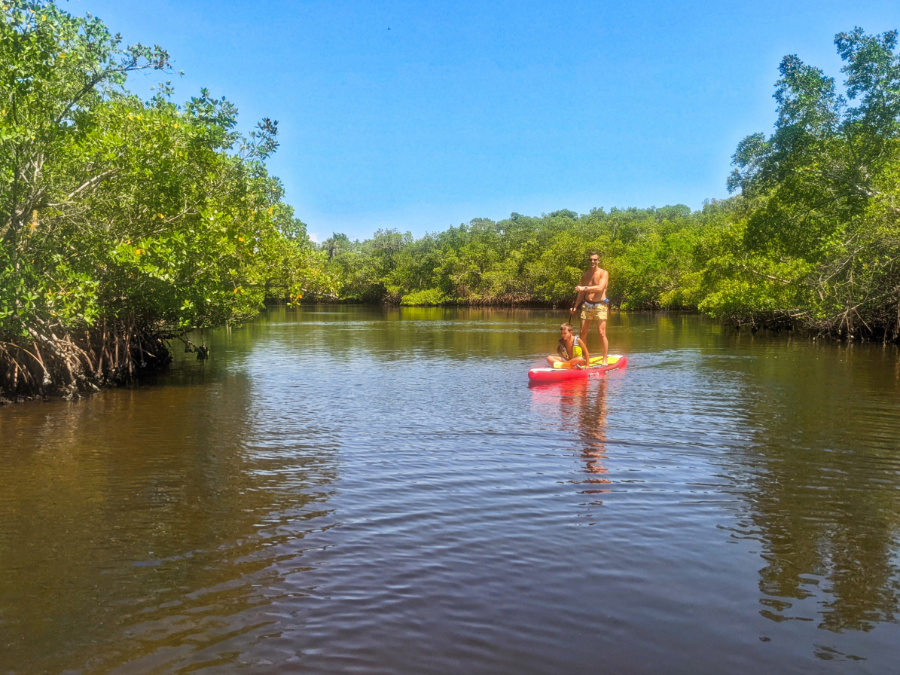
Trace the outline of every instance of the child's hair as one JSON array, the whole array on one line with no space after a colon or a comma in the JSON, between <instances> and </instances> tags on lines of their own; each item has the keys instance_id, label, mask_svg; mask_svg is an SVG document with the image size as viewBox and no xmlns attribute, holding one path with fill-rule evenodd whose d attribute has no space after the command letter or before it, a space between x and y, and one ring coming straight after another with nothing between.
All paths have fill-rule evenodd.
<instances>
[{"instance_id":1,"label":"child's hair","mask_svg":"<svg viewBox=\"0 0 900 675\"><path fill-rule=\"evenodd\" d=\"M573 328L571 324L567 322L565 322L560 325L560 329L566 329L569 331L573 331Z\"/></svg>"}]
</instances>

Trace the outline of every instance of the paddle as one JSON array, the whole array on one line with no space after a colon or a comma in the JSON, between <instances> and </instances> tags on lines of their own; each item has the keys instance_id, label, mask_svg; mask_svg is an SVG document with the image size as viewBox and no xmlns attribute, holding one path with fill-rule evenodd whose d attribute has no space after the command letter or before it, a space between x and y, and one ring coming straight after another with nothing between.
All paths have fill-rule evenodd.
<instances>
[{"instance_id":1,"label":"paddle","mask_svg":"<svg viewBox=\"0 0 900 675\"><path fill-rule=\"evenodd\" d=\"M577 303L578 297L578 293L576 293L576 296L573 302L570 306L570 312L569 323L571 324L575 313L578 309L578 305Z\"/></svg>"},{"instance_id":2,"label":"paddle","mask_svg":"<svg viewBox=\"0 0 900 675\"><path fill-rule=\"evenodd\" d=\"M576 297L573 299L573 303L570 306L570 314L568 324L572 325L573 318L575 313L578 309L578 303L577 305L578 297L579 293L576 293ZM588 362L587 366L583 366L577 365L576 368L580 369L586 367L590 367Z\"/></svg>"}]
</instances>

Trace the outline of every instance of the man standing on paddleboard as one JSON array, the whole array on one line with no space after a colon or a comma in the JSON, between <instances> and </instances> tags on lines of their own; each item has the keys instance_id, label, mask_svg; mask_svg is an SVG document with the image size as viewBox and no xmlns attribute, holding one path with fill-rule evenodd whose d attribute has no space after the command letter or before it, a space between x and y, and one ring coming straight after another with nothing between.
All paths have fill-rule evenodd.
<instances>
[{"instance_id":1,"label":"man standing on paddleboard","mask_svg":"<svg viewBox=\"0 0 900 675\"><path fill-rule=\"evenodd\" d=\"M583 274L579 285L574 288L577 293L574 305L570 310L570 315L575 313L579 306L582 306L581 317L582 321L580 333L580 338L586 342L592 322L597 321L602 348L602 365L607 365L608 343L606 332L606 323L608 315L608 301L606 294L609 277L608 272L599 266L599 252L593 251L589 254L590 269Z\"/></svg>"}]
</instances>

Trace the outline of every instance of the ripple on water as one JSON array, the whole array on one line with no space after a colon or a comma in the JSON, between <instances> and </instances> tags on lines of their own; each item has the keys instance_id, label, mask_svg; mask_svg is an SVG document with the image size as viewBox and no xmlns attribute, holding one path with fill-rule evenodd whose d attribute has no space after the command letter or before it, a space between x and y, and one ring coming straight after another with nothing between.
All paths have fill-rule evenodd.
<instances>
[{"instance_id":1,"label":"ripple on water","mask_svg":"<svg viewBox=\"0 0 900 675\"><path fill-rule=\"evenodd\" d=\"M552 343L556 318L549 312L461 314L350 309L322 312L273 311L265 322L210 338L218 362L185 364L165 386L108 392L80 402L0 410L0 571L0 623L6 636L5 664L15 672L79 669L112 672L308 670L314 672L655 672L676 667L687 672L847 670L861 657L864 671L885 672L893 662L898 596L898 385L877 353L842 363L818 346L724 336L696 317L613 317L610 331L630 357L626 371L565 386L527 387L525 372Z\"/></svg>"}]
</instances>

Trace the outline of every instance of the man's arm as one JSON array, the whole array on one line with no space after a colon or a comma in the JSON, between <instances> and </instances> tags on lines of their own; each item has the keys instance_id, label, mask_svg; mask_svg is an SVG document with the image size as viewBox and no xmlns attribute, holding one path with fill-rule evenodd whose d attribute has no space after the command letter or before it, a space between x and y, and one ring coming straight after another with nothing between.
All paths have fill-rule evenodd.
<instances>
[{"instance_id":1,"label":"man's arm","mask_svg":"<svg viewBox=\"0 0 900 675\"><path fill-rule=\"evenodd\" d=\"M582 303L584 298L585 292L584 290L580 290L577 295L573 307L570 308L570 314L574 314ZM584 288L579 286L575 290Z\"/></svg>"},{"instance_id":2,"label":"man's arm","mask_svg":"<svg viewBox=\"0 0 900 675\"><path fill-rule=\"evenodd\" d=\"M571 308L570 313L574 313L583 302L586 289L586 287L582 284L589 283L590 279L590 272L586 272L581 279L581 285L574 287L577 293L576 300L573 307Z\"/></svg>"}]
</instances>

